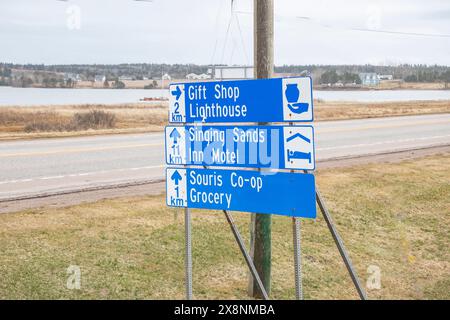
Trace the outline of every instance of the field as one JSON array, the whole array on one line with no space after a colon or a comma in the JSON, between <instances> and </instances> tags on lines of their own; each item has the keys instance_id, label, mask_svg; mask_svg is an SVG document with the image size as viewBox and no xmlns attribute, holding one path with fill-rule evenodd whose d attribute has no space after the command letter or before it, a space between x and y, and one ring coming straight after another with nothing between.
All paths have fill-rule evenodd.
<instances>
[{"instance_id":1,"label":"field","mask_svg":"<svg viewBox=\"0 0 450 320\"><path fill-rule=\"evenodd\" d=\"M370 87L371 90L435 90L446 89L444 82L405 82L401 80L382 80L378 86L374 87ZM147 85L153 84L153 80L123 80L124 83L127 89L143 89ZM96 83L89 81L81 81L76 84L76 88L103 88L103 83ZM174 79L172 80L165 80L163 85L166 89L171 82L188 82L191 80L183 79ZM357 87L352 90L365 90L370 89L367 87ZM161 80L156 80L156 87L159 88L161 87ZM334 86L332 90L339 90L344 88ZM108 83L112 84L113 80Z\"/></svg>"},{"instance_id":2,"label":"field","mask_svg":"<svg viewBox=\"0 0 450 320\"><path fill-rule=\"evenodd\" d=\"M156 88L160 88L161 86L161 80L123 80L122 82L124 83L126 88L129 89L144 89L144 87L150 85L154 85L154 81L156 81ZM76 83L76 88L86 88L84 89L91 88L102 89L104 88L104 84L100 82L84 81L80 81ZM166 89L171 81L169 80L165 80L163 84ZM114 81L108 81L111 87Z\"/></svg>"},{"instance_id":3,"label":"field","mask_svg":"<svg viewBox=\"0 0 450 320\"><path fill-rule=\"evenodd\" d=\"M444 82L439 82L422 83L416 82L405 82L397 80L382 80L378 86L374 88L377 90L393 90L397 89L406 90L436 90L447 89Z\"/></svg>"},{"instance_id":4,"label":"field","mask_svg":"<svg viewBox=\"0 0 450 320\"><path fill-rule=\"evenodd\" d=\"M159 103L147 103L143 104L111 105L42 106L43 107L10 107L0 108L0 140L7 139L57 137L86 135L119 133L132 133L141 132L160 131L167 121L167 105L163 105ZM90 129L80 128L75 128L69 131L63 129L74 119L75 115L82 115L94 111L102 111L109 115L114 115L115 119L113 126L108 128L99 128L92 124ZM48 130L38 130L44 128Z\"/></svg>"},{"instance_id":5,"label":"field","mask_svg":"<svg viewBox=\"0 0 450 320\"><path fill-rule=\"evenodd\" d=\"M323 102L319 101L314 105L315 109L314 112L315 120L321 121L330 120L337 120L356 119L382 117L411 115L429 114L450 113L450 101L422 101L400 102L378 103L366 103L344 102Z\"/></svg>"},{"instance_id":6,"label":"field","mask_svg":"<svg viewBox=\"0 0 450 320\"><path fill-rule=\"evenodd\" d=\"M184 240L183 211L166 208L162 195L107 200L63 208L42 208L0 215L0 299L76 299L180 299L184 297ZM450 183L450 153L401 162L322 170L317 173L317 182L325 198L363 284L373 275L371 270L379 269L381 288L368 290L369 299L450 299ZM193 210L193 232L194 298L199 299L246 299L247 269L222 213ZM302 222L302 236L304 280L304 294L306 299L357 299L356 293L324 222L320 214L317 219ZM273 216L273 266L272 299L294 299L294 290L292 230L291 218ZM79 267L81 272L81 286L80 290L67 288L69 266ZM249 215L245 213L233 213L241 232L248 239Z\"/></svg>"},{"instance_id":7,"label":"field","mask_svg":"<svg viewBox=\"0 0 450 320\"><path fill-rule=\"evenodd\" d=\"M147 103L143 104L105 105L44 106L40 107L0 107L0 140L13 139L72 136L117 133L131 133L160 131L167 122L167 103ZM425 101L378 103L330 102L316 101L315 106L315 121L354 119L363 118L423 114L450 113L450 101ZM84 116L91 111L103 111L105 115L114 117L113 126L100 126L96 123L85 121L80 125L73 125L75 117Z\"/></svg>"}]
</instances>

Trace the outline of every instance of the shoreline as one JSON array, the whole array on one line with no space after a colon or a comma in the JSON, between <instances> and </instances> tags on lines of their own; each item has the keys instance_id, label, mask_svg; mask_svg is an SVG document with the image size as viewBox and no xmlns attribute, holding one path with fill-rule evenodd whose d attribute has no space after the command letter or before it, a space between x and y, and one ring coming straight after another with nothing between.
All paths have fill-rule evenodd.
<instances>
[{"instance_id":1,"label":"shoreline","mask_svg":"<svg viewBox=\"0 0 450 320\"><path fill-rule=\"evenodd\" d=\"M446 88L443 83L437 83L437 85L441 85L443 86L429 87L414 86L396 87L331 87L313 86L313 90L318 91L384 91L406 91L410 90L427 91L450 91L450 86ZM170 88L167 86L162 87L164 88L158 87L148 89L141 87L135 87L115 88L93 87L85 86L68 88L66 87L50 87L36 86L26 87L4 86L0 86L0 88L28 89L47 89L51 90L55 89L72 90L106 90L104 91L113 90L144 90L148 91L157 90L167 90Z\"/></svg>"},{"instance_id":2,"label":"shoreline","mask_svg":"<svg viewBox=\"0 0 450 320\"><path fill-rule=\"evenodd\" d=\"M444 82L405 82L401 80L382 80L379 85L375 86L349 85L335 85L329 86L322 84L317 84L313 85L313 89L319 91L377 91L384 90L388 91L417 90L450 90L450 86ZM154 85L153 80L124 80L125 87L120 89L109 87L105 87L101 84L88 81L78 81L74 87L46 87L39 84L35 84L24 88L47 89L66 89L70 90L75 89L115 90L167 90L170 84L184 82L188 83L193 82L192 80L180 79L174 79L170 80L165 80L161 86L161 80L157 80L157 84L152 88L145 88L146 85ZM0 86L0 87L13 88L21 88L23 87L9 86ZM215 80L212 79L207 79L206 82Z\"/></svg>"}]
</instances>

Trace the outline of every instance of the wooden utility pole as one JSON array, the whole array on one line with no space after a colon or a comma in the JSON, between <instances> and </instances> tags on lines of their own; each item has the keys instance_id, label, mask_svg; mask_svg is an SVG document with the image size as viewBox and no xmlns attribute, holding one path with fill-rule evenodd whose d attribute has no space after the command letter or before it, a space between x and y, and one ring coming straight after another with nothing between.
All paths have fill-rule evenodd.
<instances>
[{"instance_id":1,"label":"wooden utility pole","mask_svg":"<svg viewBox=\"0 0 450 320\"><path fill-rule=\"evenodd\" d=\"M255 78L260 79L269 78L273 77L274 63L274 48L273 44L274 32L274 9L273 4L274 0L254 0L254 66ZM268 294L270 294L271 280L271 226L272 220L270 214L260 214L256 213L252 214L251 229L251 244L250 252L258 273ZM252 277L249 277L249 295L256 298L262 298L262 294L258 288Z\"/></svg>"}]
</instances>

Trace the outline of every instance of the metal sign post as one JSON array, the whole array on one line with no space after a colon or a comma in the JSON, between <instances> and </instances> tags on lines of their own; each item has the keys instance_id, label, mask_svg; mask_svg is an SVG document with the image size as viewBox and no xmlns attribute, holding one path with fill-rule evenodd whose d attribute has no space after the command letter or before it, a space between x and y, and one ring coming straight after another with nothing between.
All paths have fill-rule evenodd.
<instances>
[{"instance_id":1,"label":"metal sign post","mask_svg":"<svg viewBox=\"0 0 450 320\"><path fill-rule=\"evenodd\" d=\"M324 201L319 191L316 186L316 196L317 202L325 220L332 236L343 260L353 282L361 300L366 300L367 296L365 291L360 282L356 272L353 266L350 258L346 250L342 240L334 224L330 214L327 209Z\"/></svg>"},{"instance_id":2,"label":"metal sign post","mask_svg":"<svg viewBox=\"0 0 450 320\"><path fill-rule=\"evenodd\" d=\"M294 252L294 258L295 280L295 284L296 300L303 300L302 276L301 248L301 220L293 216L292 220L293 224L293 230Z\"/></svg>"},{"instance_id":3,"label":"metal sign post","mask_svg":"<svg viewBox=\"0 0 450 320\"><path fill-rule=\"evenodd\" d=\"M253 153L251 158L238 153L238 147L234 143L226 145L225 140L205 138L205 132L222 132L232 128L213 126L200 129L199 139L191 137L192 127L169 127L166 131L166 161L168 165L184 165L183 168L167 168L167 205L185 208L186 260L186 299L192 299L191 218L189 208L218 209L223 211L252 275L249 287L252 296L268 299L270 292L271 254L271 214L293 216L294 265L295 269L296 299L303 299L301 259L301 224L298 217L315 218L317 202L361 299L367 298L340 237L315 183L314 176L306 171L315 169L313 131L297 126L266 126L271 122L313 122L313 110L312 81L310 77L300 77L273 79L274 55L273 37L274 31L274 0L254 0L254 59L255 77L259 80L185 83L170 84L169 113L169 122L181 124L192 123L257 123L256 127L233 127L239 131L245 132L245 139L254 133L266 130L278 130L276 137L267 135L266 146L260 138L255 141L245 140L243 150L254 148L260 150L277 142L279 149L269 154L277 156L276 162L269 162ZM258 212L251 217L254 224L252 228L250 255L231 215L227 210ZM278 169L292 169L291 173L282 173L278 171L276 175L265 175L261 173L261 168ZM204 166L229 166L238 168L233 170L211 169L193 169L191 165ZM240 170L239 167L259 169L258 171ZM303 174L292 170L304 170Z\"/></svg>"},{"instance_id":4,"label":"metal sign post","mask_svg":"<svg viewBox=\"0 0 450 320\"><path fill-rule=\"evenodd\" d=\"M193 285L192 284L192 250L191 227L191 216L189 208L185 208L185 267L186 289L186 300L192 300Z\"/></svg>"},{"instance_id":5,"label":"metal sign post","mask_svg":"<svg viewBox=\"0 0 450 320\"><path fill-rule=\"evenodd\" d=\"M224 122L258 122L257 126L242 125L170 126L166 127L166 163L172 167L166 169L167 205L185 208L186 260L186 298L192 300L192 245L190 208L223 210L236 240L252 275L251 291L254 296L268 299L270 292L270 273L271 247L270 243L271 213L293 217L294 263L295 271L296 299L303 299L301 259L301 227L299 217L315 218L317 202L361 299L367 298L320 193L315 189L315 176L306 171L315 169L314 131L312 126L292 125L296 121L313 121L313 103L310 77L293 78L179 84L171 85L170 122L191 122L198 119L205 123ZM254 215L254 230L250 251L254 257L247 251L241 236L228 210L258 213ZM289 126L260 124L265 121L290 122ZM290 169L292 172L280 172L279 169ZM249 168L259 169L258 171L244 170ZM262 168L270 169L262 173Z\"/></svg>"},{"instance_id":6,"label":"metal sign post","mask_svg":"<svg viewBox=\"0 0 450 320\"><path fill-rule=\"evenodd\" d=\"M228 211L224 210L223 211L230 226L233 234L243 255L251 273L254 281L255 281L259 289L262 294L264 300L268 300L269 298L265 288L257 271L253 261L250 255L245 248L245 244L234 222L232 215Z\"/></svg>"}]
</instances>

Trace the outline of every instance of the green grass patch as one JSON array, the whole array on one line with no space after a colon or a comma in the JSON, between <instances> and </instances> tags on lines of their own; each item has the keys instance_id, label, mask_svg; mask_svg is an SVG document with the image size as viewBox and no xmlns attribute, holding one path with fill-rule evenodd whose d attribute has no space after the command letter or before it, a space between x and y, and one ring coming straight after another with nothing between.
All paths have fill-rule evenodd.
<instances>
[{"instance_id":1,"label":"green grass patch","mask_svg":"<svg viewBox=\"0 0 450 320\"><path fill-rule=\"evenodd\" d=\"M184 226L183 211L166 208L163 195L109 200L59 209L43 208L0 215L0 299L184 299ZM371 299L450 299L450 277L450 155L441 155L394 164L368 165L349 168L318 171L317 181L363 284L369 277L368 269L371 265L379 267L381 274L381 289L367 289ZM198 299L248 299L246 294L248 271L222 212L193 210L193 256L194 296ZM304 294L307 299L356 299L357 295L323 219L319 214L317 220L302 220L302 253L304 276ZM286 217L273 216L273 240L272 299L294 299L294 286L292 220ZM81 271L81 286L80 290L67 288L67 268L72 265L79 266ZM246 213L232 213L248 244L250 215Z\"/></svg>"}]
</instances>

